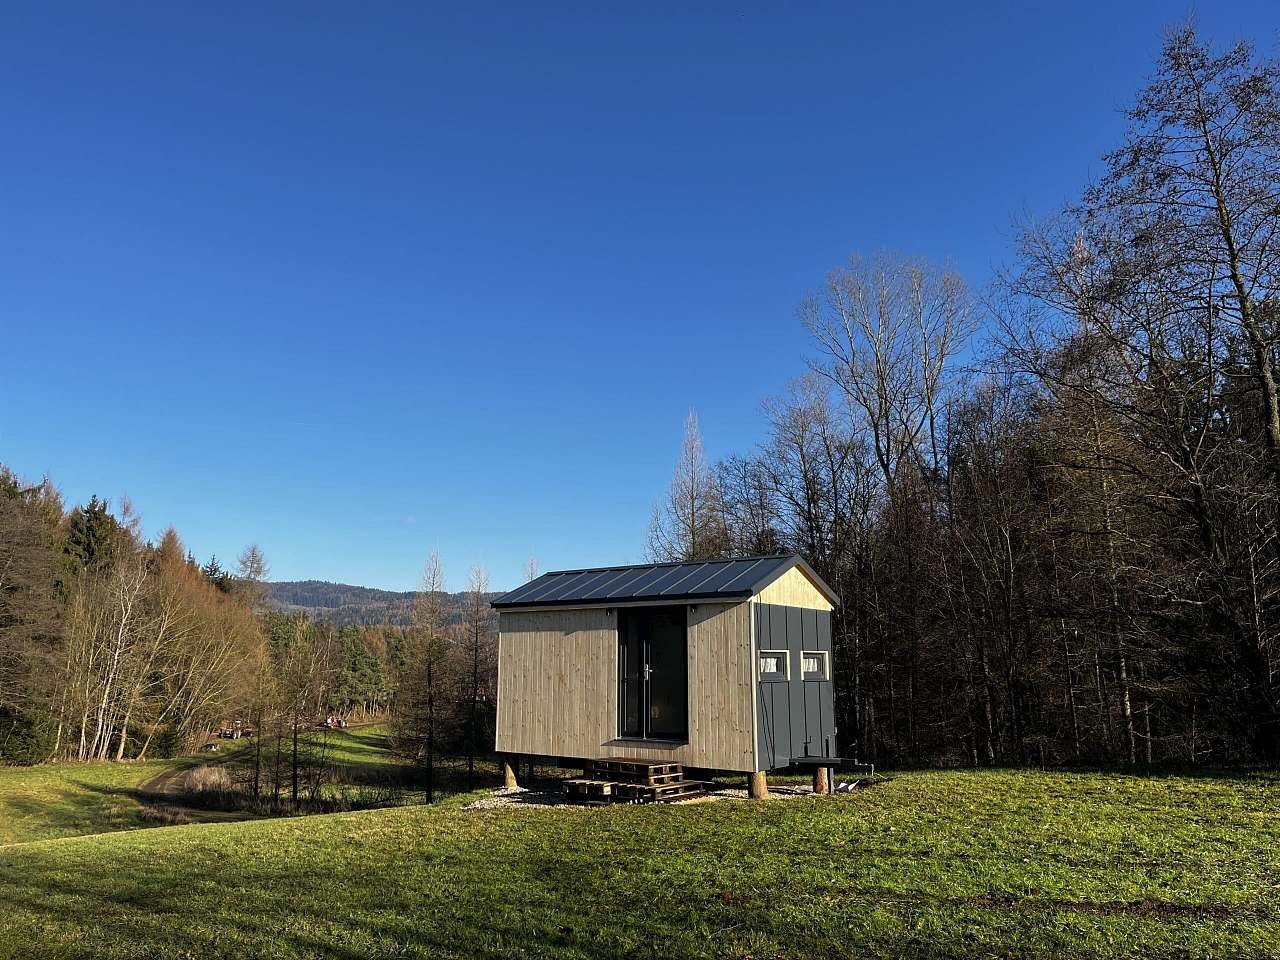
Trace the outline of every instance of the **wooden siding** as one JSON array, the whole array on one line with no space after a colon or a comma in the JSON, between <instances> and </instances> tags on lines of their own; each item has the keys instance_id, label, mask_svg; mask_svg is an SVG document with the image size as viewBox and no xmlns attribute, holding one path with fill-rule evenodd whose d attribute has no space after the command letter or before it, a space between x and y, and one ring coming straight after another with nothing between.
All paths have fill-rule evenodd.
<instances>
[{"instance_id":1,"label":"wooden siding","mask_svg":"<svg viewBox=\"0 0 1280 960\"><path fill-rule=\"evenodd\" d=\"M618 742L617 614L605 608L505 611L500 614L498 705L496 748L500 752L583 759L609 757L657 760L735 772L755 770L754 665L750 644L751 603L701 604L688 607L689 738L687 743Z\"/></svg>"},{"instance_id":2,"label":"wooden siding","mask_svg":"<svg viewBox=\"0 0 1280 960\"><path fill-rule=\"evenodd\" d=\"M833 605L803 572L799 567L792 567L758 593L753 599L760 603L827 611L833 610Z\"/></svg>"}]
</instances>

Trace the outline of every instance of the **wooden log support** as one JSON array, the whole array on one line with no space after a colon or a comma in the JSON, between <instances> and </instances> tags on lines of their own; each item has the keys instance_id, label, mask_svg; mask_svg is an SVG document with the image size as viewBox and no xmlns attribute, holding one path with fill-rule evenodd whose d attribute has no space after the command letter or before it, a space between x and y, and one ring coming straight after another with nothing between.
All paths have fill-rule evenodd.
<instances>
[{"instance_id":1,"label":"wooden log support","mask_svg":"<svg viewBox=\"0 0 1280 960\"><path fill-rule=\"evenodd\" d=\"M768 793L767 776L765 771L757 771L748 775L748 793L750 798L756 800L764 800L768 798Z\"/></svg>"},{"instance_id":2,"label":"wooden log support","mask_svg":"<svg viewBox=\"0 0 1280 960\"><path fill-rule=\"evenodd\" d=\"M824 795L830 793L830 785L828 781L828 768L819 766L814 768L812 776L813 788L813 794Z\"/></svg>"},{"instance_id":3,"label":"wooden log support","mask_svg":"<svg viewBox=\"0 0 1280 960\"><path fill-rule=\"evenodd\" d=\"M504 784L504 788L509 790L517 788L518 784L515 766L519 763L518 757L512 757L508 756L503 758L502 763L502 768Z\"/></svg>"}]
</instances>

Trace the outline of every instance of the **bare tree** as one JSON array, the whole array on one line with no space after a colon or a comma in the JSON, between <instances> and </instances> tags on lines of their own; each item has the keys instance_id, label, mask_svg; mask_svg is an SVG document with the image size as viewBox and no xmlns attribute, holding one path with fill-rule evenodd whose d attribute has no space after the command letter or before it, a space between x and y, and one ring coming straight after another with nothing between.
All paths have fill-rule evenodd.
<instances>
[{"instance_id":1,"label":"bare tree","mask_svg":"<svg viewBox=\"0 0 1280 960\"><path fill-rule=\"evenodd\" d=\"M969 297L965 283L958 274L922 261L882 254L868 260L855 256L845 268L831 272L822 293L810 297L801 307L801 316L822 350L823 358L813 366L844 392L852 408L867 424L886 490L895 490L902 468L918 461L937 465L936 422L952 359L970 326Z\"/></svg>"},{"instance_id":2,"label":"bare tree","mask_svg":"<svg viewBox=\"0 0 1280 960\"><path fill-rule=\"evenodd\" d=\"M1166 39L1155 78L1129 111L1131 125L1125 144L1107 157L1108 172L1099 185L1086 194L1080 213L1095 245L1105 248L1112 268L1110 295L1141 298L1144 306L1176 304L1213 310L1217 322L1241 333L1272 476L1280 483L1280 389L1277 385L1276 348L1280 310L1280 244L1280 62L1258 60L1249 44L1241 42L1220 55L1198 37L1192 24L1173 30Z\"/></svg>"},{"instance_id":3,"label":"bare tree","mask_svg":"<svg viewBox=\"0 0 1280 960\"><path fill-rule=\"evenodd\" d=\"M650 559L657 561L717 559L726 555L729 546L723 511L723 503L714 474L707 465L696 413L691 410L686 420L683 442L668 494L654 509L649 531L648 552Z\"/></svg>"},{"instance_id":4,"label":"bare tree","mask_svg":"<svg viewBox=\"0 0 1280 960\"><path fill-rule=\"evenodd\" d=\"M250 544L241 553L238 558L236 583L237 587L245 601L255 612L261 612L266 608L267 582L270 573L269 564L260 547L256 544Z\"/></svg>"},{"instance_id":5,"label":"bare tree","mask_svg":"<svg viewBox=\"0 0 1280 960\"><path fill-rule=\"evenodd\" d=\"M468 788L473 789L475 785L475 762L482 740L482 704L491 702L492 676L496 667L494 659L493 617L489 602L489 578L483 565L477 564L471 568L465 603L462 650L467 689L466 747Z\"/></svg>"},{"instance_id":6,"label":"bare tree","mask_svg":"<svg viewBox=\"0 0 1280 960\"><path fill-rule=\"evenodd\" d=\"M447 665L451 647L444 605L445 588L444 571L438 552L433 549L424 567L419 590L414 600L411 625L407 632L402 666L392 704L392 718L401 747L421 763L425 774L427 801L433 801L435 794L435 766L438 746L448 714L446 697Z\"/></svg>"}]
</instances>

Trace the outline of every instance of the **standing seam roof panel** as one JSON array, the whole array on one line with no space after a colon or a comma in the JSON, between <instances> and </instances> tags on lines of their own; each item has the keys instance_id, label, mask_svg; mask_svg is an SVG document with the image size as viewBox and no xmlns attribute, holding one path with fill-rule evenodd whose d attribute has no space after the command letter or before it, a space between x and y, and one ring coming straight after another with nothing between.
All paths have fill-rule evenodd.
<instances>
[{"instance_id":1,"label":"standing seam roof panel","mask_svg":"<svg viewBox=\"0 0 1280 960\"><path fill-rule=\"evenodd\" d=\"M722 586L721 589L728 591L733 590L750 590L767 573L782 565L769 564L766 559L759 559L746 566L737 577Z\"/></svg>"},{"instance_id":2,"label":"standing seam roof panel","mask_svg":"<svg viewBox=\"0 0 1280 960\"><path fill-rule=\"evenodd\" d=\"M556 594L557 599L565 597L579 597L589 592L603 582L610 580L616 575L613 570L605 571L587 571L570 578L570 582L564 584L563 589Z\"/></svg>"},{"instance_id":3,"label":"standing seam roof panel","mask_svg":"<svg viewBox=\"0 0 1280 960\"><path fill-rule=\"evenodd\" d=\"M612 599L632 597L651 596L651 586L662 578L667 573L667 568L658 567L647 571L637 580L626 585L625 593L620 589L610 591L608 597Z\"/></svg>"},{"instance_id":4,"label":"standing seam roof panel","mask_svg":"<svg viewBox=\"0 0 1280 960\"><path fill-rule=\"evenodd\" d=\"M607 598L615 592L619 591L647 575L651 572L647 567L638 569L626 569L616 571L616 576L610 580L597 586L589 593L585 595L583 599Z\"/></svg>"},{"instance_id":5,"label":"standing seam roof panel","mask_svg":"<svg viewBox=\"0 0 1280 960\"><path fill-rule=\"evenodd\" d=\"M566 582L572 579L572 575L565 573L555 573L545 575L546 582L535 591L531 591L530 594L521 598L524 602L544 602L555 598L566 584Z\"/></svg>"},{"instance_id":6,"label":"standing seam roof panel","mask_svg":"<svg viewBox=\"0 0 1280 960\"><path fill-rule=\"evenodd\" d=\"M724 569L717 571L716 576L706 583L703 588L712 591L730 590L734 589L731 585L742 577L744 569L740 562L726 565ZM747 570L756 565L754 561L748 565Z\"/></svg>"},{"instance_id":7,"label":"standing seam roof panel","mask_svg":"<svg viewBox=\"0 0 1280 960\"><path fill-rule=\"evenodd\" d=\"M674 567L665 569L659 578L647 585L646 591L647 595L656 596L662 596L676 592L668 590L683 580L688 572L684 564Z\"/></svg>"},{"instance_id":8,"label":"standing seam roof panel","mask_svg":"<svg viewBox=\"0 0 1280 960\"><path fill-rule=\"evenodd\" d=\"M606 605L612 602L645 601L652 602L689 600L743 599L790 568L799 565L810 578L817 577L796 554L723 560L610 567L549 572L492 601L493 607L596 605ZM835 593L817 580L825 595L838 603Z\"/></svg>"},{"instance_id":9,"label":"standing seam roof panel","mask_svg":"<svg viewBox=\"0 0 1280 960\"><path fill-rule=\"evenodd\" d=\"M541 576L505 595L503 599L509 602L534 600L547 591L560 575L549 573Z\"/></svg>"},{"instance_id":10,"label":"standing seam roof panel","mask_svg":"<svg viewBox=\"0 0 1280 960\"><path fill-rule=\"evenodd\" d=\"M709 579L706 570L708 564L704 563L691 568L683 576L664 587L663 593L697 593L700 584Z\"/></svg>"}]
</instances>

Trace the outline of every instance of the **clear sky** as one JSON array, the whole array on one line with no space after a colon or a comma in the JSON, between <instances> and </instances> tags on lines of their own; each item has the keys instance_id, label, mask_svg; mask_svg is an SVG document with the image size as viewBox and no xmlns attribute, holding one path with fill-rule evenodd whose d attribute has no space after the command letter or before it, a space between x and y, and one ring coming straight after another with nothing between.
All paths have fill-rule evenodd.
<instances>
[{"instance_id":1,"label":"clear sky","mask_svg":"<svg viewBox=\"0 0 1280 960\"><path fill-rule=\"evenodd\" d=\"M428 549L438 546L455 590L474 561L488 565L495 588L513 587L529 554L546 569L640 560L651 506L667 485L687 410L697 409L711 458L751 448L763 435L760 402L802 371L809 346L794 306L851 252L886 248L953 262L978 289L1010 254L1011 223L1022 213L1045 213L1079 192L1123 129L1119 113L1151 71L1163 27L1188 15L1186 3L1110 2L1069 4L846 3L697 5L521 4L466 14L410 3L6 5L0 13L0 460L30 478L47 473L72 501L129 495L153 535L172 522L201 560L260 542L278 579L320 578L403 590L415 584ZM1221 42L1248 36L1273 53L1280 19L1274 1L1205 3L1200 27Z\"/></svg>"}]
</instances>

